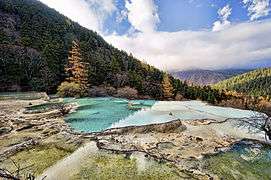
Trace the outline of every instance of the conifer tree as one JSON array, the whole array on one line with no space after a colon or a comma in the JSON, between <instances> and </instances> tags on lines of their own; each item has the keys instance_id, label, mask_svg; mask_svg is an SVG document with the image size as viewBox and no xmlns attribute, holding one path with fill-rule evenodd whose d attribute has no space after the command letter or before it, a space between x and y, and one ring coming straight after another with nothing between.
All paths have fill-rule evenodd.
<instances>
[{"instance_id":1,"label":"conifer tree","mask_svg":"<svg viewBox=\"0 0 271 180\"><path fill-rule=\"evenodd\" d=\"M165 74L163 78L162 85L163 90L163 94L165 98L172 98L173 96L173 90L174 90L172 85L170 81L170 79L168 75L169 74Z\"/></svg>"}]
</instances>

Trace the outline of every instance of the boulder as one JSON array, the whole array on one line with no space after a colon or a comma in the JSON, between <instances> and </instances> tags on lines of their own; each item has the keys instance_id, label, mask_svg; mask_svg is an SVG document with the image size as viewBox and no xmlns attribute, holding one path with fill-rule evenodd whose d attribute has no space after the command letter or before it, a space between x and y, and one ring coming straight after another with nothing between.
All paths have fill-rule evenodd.
<instances>
[{"instance_id":1,"label":"boulder","mask_svg":"<svg viewBox=\"0 0 271 180\"><path fill-rule=\"evenodd\" d=\"M186 130L186 126L180 120L176 120L174 121L161 124L155 124L139 126L133 126L121 128L110 129L103 132L100 134L106 135L112 134L116 134L135 133L147 133L154 132L161 133L180 132Z\"/></svg>"}]
</instances>

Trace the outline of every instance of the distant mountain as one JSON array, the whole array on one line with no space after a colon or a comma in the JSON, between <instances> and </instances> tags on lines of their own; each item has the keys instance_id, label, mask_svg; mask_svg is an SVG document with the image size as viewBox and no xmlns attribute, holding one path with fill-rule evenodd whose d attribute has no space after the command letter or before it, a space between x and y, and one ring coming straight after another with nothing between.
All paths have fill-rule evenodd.
<instances>
[{"instance_id":1,"label":"distant mountain","mask_svg":"<svg viewBox=\"0 0 271 180\"><path fill-rule=\"evenodd\" d=\"M18 90L31 91L40 91L55 92L56 88L66 77L64 70L68 57L68 53L74 40L79 41L83 61L89 64L88 75L89 83L94 86L101 85L109 85L117 88L128 86L135 88L142 94L157 97L161 96L161 83L163 76L163 72L147 64L143 63L137 59L123 51L117 49L109 44L99 35L95 32L85 28L76 23L40 2L36 0L0 0L0 91Z\"/></svg>"},{"instance_id":2,"label":"distant mountain","mask_svg":"<svg viewBox=\"0 0 271 180\"><path fill-rule=\"evenodd\" d=\"M216 71L208 70L190 70L174 72L171 73L173 76L189 83L196 85L210 85L215 84L219 82L237 75L245 73L249 71L250 70L240 69L227 69L223 70L214 70Z\"/></svg>"},{"instance_id":3,"label":"distant mountain","mask_svg":"<svg viewBox=\"0 0 271 180\"><path fill-rule=\"evenodd\" d=\"M263 69L259 69L240 75L236 76L226 80L220 82L214 85L213 87L217 89L222 89L235 91L245 93L250 95L259 96L271 96L271 68L261 68Z\"/></svg>"}]
</instances>

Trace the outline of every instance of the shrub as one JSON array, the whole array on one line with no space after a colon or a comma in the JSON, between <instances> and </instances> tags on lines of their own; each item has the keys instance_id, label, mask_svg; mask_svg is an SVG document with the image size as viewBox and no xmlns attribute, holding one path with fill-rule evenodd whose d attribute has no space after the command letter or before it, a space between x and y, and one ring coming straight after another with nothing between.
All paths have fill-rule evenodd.
<instances>
[{"instance_id":1,"label":"shrub","mask_svg":"<svg viewBox=\"0 0 271 180\"><path fill-rule=\"evenodd\" d=\"M82 96L82 92L79 84L73 82L69 83L71 82L63 82L58 88L58 90L57 94L62 97L80 97Z\"/></svg>"},{"instance_id":2,"label":"shrub","mask_svg":"<svg viewBox=\"0 0 271 180\"><path fill-rule=\"evenodd\" d=\"M138 98L138 91L136 89L129 87L123 87L125 88L121 88L117 90L117 97L127 98L130 99L134 99Z\"/></svg>"},{"instance_id":3,"label":"shrub","mask_svg":"<svg viewBox=\"0 0 271 180\"><path fill-rule=\"evenodd\" d=\"M178 101L182 101L184 99L183 95L182 95L179 93L177 93L175 97L175 100Z\"/></svg>"},{"instance_id":4,"label":"shrub","mask_svg":"<svg viewBox=\"0 0 271 180\"><path fill-rule=\"evenodd\" d=\"M93 86L93 87L89 89L88 94L91 97L101 97L112 96L116 94L117 93L115 88L110 86Z\"/></svg>"}]
</instances>

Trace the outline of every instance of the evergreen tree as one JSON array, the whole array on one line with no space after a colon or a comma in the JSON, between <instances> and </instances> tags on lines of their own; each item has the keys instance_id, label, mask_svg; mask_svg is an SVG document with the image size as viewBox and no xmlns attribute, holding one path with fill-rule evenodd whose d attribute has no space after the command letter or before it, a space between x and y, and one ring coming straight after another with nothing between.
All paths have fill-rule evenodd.
<instances>
[{"instance_id":1,"label":"evergreen tree","mask_svg":"<svg viewBox=\"0 0 271 180\"><path fill-rule=\"evenodd\" d=\"M172 98L173 96L173 90L174 90L169 77L168 74L165 74L163 78L162 84L163 94L165 98Z\"/></svg>"}]
</instances>

